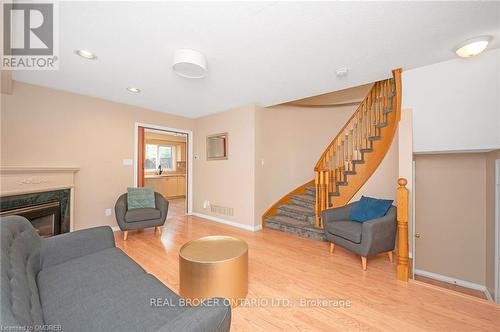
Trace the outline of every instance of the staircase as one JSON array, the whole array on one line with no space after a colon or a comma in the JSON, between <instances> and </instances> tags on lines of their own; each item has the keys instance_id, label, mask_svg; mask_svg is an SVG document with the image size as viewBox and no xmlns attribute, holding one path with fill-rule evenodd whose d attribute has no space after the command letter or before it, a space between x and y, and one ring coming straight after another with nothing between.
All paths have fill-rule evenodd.
<instances>
[{"instance_id":1,"label":"staircase","mask_svg":"<svg viewBox=\"0 0 500 332\"><path fill-rule=\"evenodd\" d=\"M287 195L289 203L280 204L276 206L276 213L265 218L265 223L266 227L282 231L296 234L296 235L322 241L325 239L322 229L315 226L315 221L316 189L314 185L310 184L303 189L305 189L303 193L299 193Z\"/></svg>"},{"instance_id":2,"label":"staircase","mask_svg":"<svg viewBox=\"0 0 500 332\"><path fill-rule=\"evenodd\" d=\"M348 203L375 171L389 149L396 131L400 116L401 90L401 69L393 70L393 78L375 82L368 94L348 121L328 146L318 161L314 170L315 174L315 179L293 190L268 209L263 216L263 220L266 227L318 240L324 240L321 212L328 208L342 206Z\"/></svg>"}]
</instances>

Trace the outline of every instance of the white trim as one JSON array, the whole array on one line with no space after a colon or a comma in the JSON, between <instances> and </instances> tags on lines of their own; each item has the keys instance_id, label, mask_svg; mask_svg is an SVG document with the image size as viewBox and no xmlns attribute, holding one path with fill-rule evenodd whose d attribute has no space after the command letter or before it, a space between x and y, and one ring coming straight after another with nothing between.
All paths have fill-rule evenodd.
<instances>
[{"instance_id":1,"label":"white trim","mask_svg":"<svg viewBox=\"0 0 500 332\"><path fill-rule=\"evenodd\" d=\"M445 282L448 283L460 286L467 288L481 291L485 293L486 295L487 290L486 286L454 278L443 275L422 270L416 269L415 268L414 273L414 274Z\"/></svg>"},{"instance_id":2,"label":"white trim","mask_svg":"<svg viewBox=\"0 0 500 332\"><path fill-rule=\"evenodd\" d=\"M476 149L456 150L448 150L428 151L417 151L419 152L414 151L413 153L417 155L432 154L448 154L469 153L485 153L493 151L497 149L498 148L487 148L485 149Z\"/></svg>"},{"instance_id":3,"label":"white trim","mask_svg":"<svg viewBox=\"0 0 500 332\"><path fill-rule=\"evenodd\" d=\"M495 285L494 289L495 301L496 303L500 303L500 243L500 159L497 159L495 165L495 227L495 273L494 271L495 277Z\"/></svg>"},{"instance_id":4,"label":"white trim","mask_svg":"<svg viewBox=\"0 0 500 332\"><path fill-rule=\"evenodd\" d=\"M491 294L488 289L489 288L484 287L486 288L484 292L485 295L488 301L495 302Z\"/></svg>"},{"instance_id":5,"label":"white trim","mask_svg":"<svg viewBox=\"0 0 500 332\"><path fill-rule=\"evenodd\" d=\"M119 226L112 226L111 228L113 232L115 232L120 231L120 230Z\"/></svg>"},{"instance_id":6,"label":"white trim","mask_svg":"<svg viewBox=\"0 0 500 332\"><path fill-rule=\"evenodd\" d=\"M137 187L138 158L138 128L141 127L160 130L165 131L177 132L187 134L188 157L187 158L188 162L187 177L188 184L187 185L188 189L187 202L187 215L192 215L193 189L193 132L190 130L175 128L168 127L151 124L136 122L134 126L134 161L133 165L134 169L134 187Z\"/></svg>"},{"instance_id":7,"label":"white trim","mask_svg":"<svg viewBox=\"0 0 500 332\"><path fill-rule=\"evenodd\" d=\"M414 159L412 162L412 191L410 192L411 198L411 214L412 230L411 234L412 238L412 248L409 256L412 260L412 278L414 278L415 265L416 251L415 231L416 227L416 220L415 215L416 207L415 209L416 201L416 162Z\"/></svg>"},{"instance_id":8,"label":"white trim","mask_svg":"<svg viewBox=\"0 0 500 332\"><path fill-rule=\"evenodd\" d=\"M262 229L262 225L257 225L253 226L247 225L242 224L231 221L216 217L211 216L196 212L193 212L192 215L212 221L216 222L235 227L249 231L254 232L260 231Z\"/></svg>"}]
</instances>

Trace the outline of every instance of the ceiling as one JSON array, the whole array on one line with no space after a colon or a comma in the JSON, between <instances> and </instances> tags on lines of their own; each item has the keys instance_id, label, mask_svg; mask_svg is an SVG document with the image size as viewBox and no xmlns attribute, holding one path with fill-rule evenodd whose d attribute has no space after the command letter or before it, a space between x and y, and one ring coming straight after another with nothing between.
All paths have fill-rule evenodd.
<instances>
[{"instance_id":1,"label":"ceiling","mask_svg":"<svg viewBox=\"0 0 500 332\"><path fill-rule=\"evenodd\" d=\"M500 47L500 2L248 2L59 2L59 52L60 66L58 71L18 71L13 74L15 80L74 92L189 117L197 117L253 103L263 106L269 106L364 84L389 77L391 69L400 67L404 70L454 58L453 48L465 39L486 34L494 36L490 49ZM208 75L202 79L186 79L175 74L171 68L174 51L180 48L191 48L205 53L208 63ZM88 49L97 54L98 60L86 60L75 55L76 49ZM350 70L346 77L336 78L335 69L346 66ZM139 87L142 92L135 95L125 90L129 86Z\"/></svg>"}]
</instances>

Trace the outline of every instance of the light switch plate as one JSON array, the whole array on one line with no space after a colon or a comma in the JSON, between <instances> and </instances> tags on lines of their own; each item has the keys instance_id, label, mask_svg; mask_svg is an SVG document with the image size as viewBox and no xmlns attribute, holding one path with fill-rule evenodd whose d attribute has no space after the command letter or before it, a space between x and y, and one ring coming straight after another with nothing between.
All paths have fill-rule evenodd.
<instances>
[{"instance_id":1,"label":"light switch plate","mask_svg":"<svg viewBox=\"0 0 500 332\"><path fill-rule=\"evenodd\" d=\"M133 164L133 160L131 159L123 159L123 165L126 166L132 166Z\"/></svg>"},{"instance_id":2,"label":"light switch plate","mask_svg":"<svg viewBox=\"0 0 500 332\"><path fill-rule=\"evenodd\" d=\"M112 211L111 208L107 208L106 210L105 208L105 215L107 216L111 216L112 215Z\"/></svg>"}]
</instances>

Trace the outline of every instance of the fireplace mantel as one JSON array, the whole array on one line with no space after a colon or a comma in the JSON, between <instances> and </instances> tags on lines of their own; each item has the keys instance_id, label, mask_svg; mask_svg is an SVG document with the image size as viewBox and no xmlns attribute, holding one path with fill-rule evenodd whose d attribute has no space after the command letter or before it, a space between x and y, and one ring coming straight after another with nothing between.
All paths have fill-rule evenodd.
<instances>
[{"instance_id":1,"label":"fireplace mantel","mask_svg":"<svg viewBox=\"0 0 500 332\"><path fill-rule=\"evenodd\" d=\"M79 171L79 167L73 166L0 166L0 197L12 196L17 195L32 193L51 191L63 189L71 189L70 208L70 229L73 230L73 215L74 197L75 173Z\"/></svg>"},{"instance_id":2,"label":"fireplace mantel","mask_svg":"<svg viewBox=\"0 0 500 332\"><path fill-rule=\"evenodd\" d=\"M0 174L6 174L41 173L59 173L64 172L62 173L69 172L74 173L78 171L80 167L68 166L35 166L37 167L31 166L0 166Z\"/></svg>"}]
</instances>

